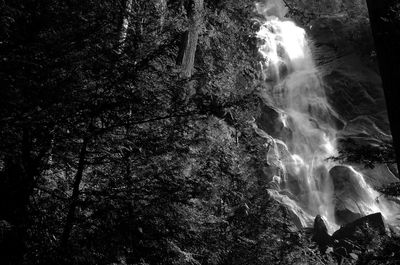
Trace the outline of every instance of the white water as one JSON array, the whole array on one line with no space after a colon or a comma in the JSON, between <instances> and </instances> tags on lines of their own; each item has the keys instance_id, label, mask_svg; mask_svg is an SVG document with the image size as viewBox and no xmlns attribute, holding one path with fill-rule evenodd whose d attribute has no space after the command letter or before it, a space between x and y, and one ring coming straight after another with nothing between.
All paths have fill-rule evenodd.
<instances>
[{"instance_id":1,"label":"white water","mask_svg":"<svg viewBox=\"0 0 400 265\"><path fill-rule=\"evenodd\" d=\"M306 32L291 21L283 19L285 12L285 6L278 0L270 0L263 4L257 4L257 11L266 17L257 35L263 42L258 49L265 60L262 64L264 80L272 87L268 92L268 99L280 115L282 124L291 131L291 136L282 136L280 141L270 137L271 143L267 160L269 165L280 169L279 174L273 177L269 192L275 199L285 204L298 218L302 226L311 226L315 216L319 214L324 217L328 224L328 228L331 232L338 228L335 216L335 206L340 200L347 205L353 205L353 210L364 215L380 211L388 220L393 218L393 208L399 209L380 197L378 201L379 194L366 183L362 174L349 166L342 172L349 179L344 185L352 185L341 190L336 189L329 171L335 164L327 161L328 157L337 155L336 140L337 130L334 125L332 118L338 116L328 103L320 76L315 64Z\"/></svg>"}]
</instances>

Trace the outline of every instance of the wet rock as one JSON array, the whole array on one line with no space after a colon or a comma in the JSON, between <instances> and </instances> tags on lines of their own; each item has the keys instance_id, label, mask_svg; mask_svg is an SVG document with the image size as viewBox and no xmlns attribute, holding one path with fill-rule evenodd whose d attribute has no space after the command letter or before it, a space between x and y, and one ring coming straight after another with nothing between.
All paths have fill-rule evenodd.
<instances>
[{"instance_id":1,"label":"wet rock","mask_svg":"<svg viewBox=\"0 0 400 265\"><path fill-rule=\"evenodd\" d=\"M365 177L365 179L369 184L373 186L378 187L385 185L388 185L394 182L398 182L400 180L396 176L392 171L389 165L381 164L383 165L377 165L372 169L367 169L364 167L359 168L360 172L362 172ZM398 170L395 167L394 170Z\"/></svg>"},{"instance_id":2,"label":"wet rock","mask_svg":"<svg viewBox=\"0 0 400 265\"><path fill-rule=\"evenodd\" d=\"M265 102L261 102L261 114L257 121L257 124L259 127L261 129L271 136L275 138L279 138L282 139L290 137L290 133L289 129L285 127L280 115L276 110L269 106Z\"/></svg>"},{"instance_id":3,"label":"wet rock","mask_svg":"<svg viewBox=\"0 0 400 265\"><path fill-rule=\"evenodd\" d=\"M354 181L356 177L354 176L354 172L349 168L345 166L334 166L329 172L330 175L332 179L335 191L345 191L352 192L351 188L353 188L348 184L353 184Z\"/></svg>"},{"instance_id":4,"label":"wet rock","mask_svg":"<svg viewBox=\"0 0 400 265\"><path fill-rule=\"evenodd\" d=\"M334 189L334 194L337 200L336 208L340 211L345 211L347 210L354 213L360 213L356 206L354 202L359 201L361 196L359 188L359 178L353 170L348 167L344 166L334 166L329 172L333 183Z\"/></svg>"},{"instance_id":5,"label":"wet rock","mask_svg":"<svg viewBox=\"0 0 400 265\"><path fill-rule=\"evenodd\" d=\"M328 233L327 227L324 221L320 215L317 215L314 221L313 235L313 239L318 245L322 253L326 253L325 252L328 246L331 242L331 237Z\"/></svg>"},{"instance_id":6,"label":"wet rock","mask_svg":"<svg viewBox=\"0 0 400 265\"><path fill-rule=\"evenodd\" d=\"M367 69L360 63L356 64L353 62L358 60L354 57L350 57L346 59L342 59L340 63L342 69L336 69L326 76L325 81L333 88L328 91L328 96L332 105L334 106L335 110L351 124L353 128L356 127L365 128L372 132L376 132L376 128L374 128L374 124L387 132L388 128L387 118L384 120L381 119L381 115L385 109L385 104L384 97L381 85L379 82L379 76L377 73ZM353 70L350 72L343 64L347 66L351 65ZM354 67L357 69L364 68L361 72L355 72Z\"/></svg>"},{"instance_id":7,"label":"wet rock","mask_svg":"<svg viewBox=\"0 0 400 265\"><path fill-rule=\"evenodd\" d=\"M339 225L344 225L352 222L362 217L362 216L360 213L356 212L354 212L344 207L340 207L340 206L335 208L335 215L336 223Z\"/></svg>"},{"instance_id":8,"label":"wet rock","mask_svg":"<svg viewBox=\"0 0 400 265\"><path fill-rule=\"evenodd\" d=\"M268 189L268 194L272 197L270 198L274 200L280 204L280 209L284 216L289 218L288 219L292 222L292 224L300 230L307 225L304 222L305 218L306 220L305 214L300 207L297 206L288 196L280 194L277 190Z\"/></svg>"},{"instance_id":9,"label":"wet rock","mask_svg":"<svg viewBox=\"0 0 400 265\"><path fill-rule=\"evenodd\" d=\"M373 212L373 206L377 203L375 199L377 194L372 188L368 186L362 175L351 167L347 166L335 166L329 172L334 186L335 208L335 215L338 222L342 225L355 220L369 212Z\"/></svg>"},{"instance_id":10,"label":"wet rock","mask_svg":"<svg viewBox=\"0 0 400 265\"><path fill-rule=\"evenodd\" d=\"M363 217L354 200L350 200L346 199L343 195L343 197L336 198L336 202L334 212L336 223L337 224L341 226L352 222L362 217Z\"/></svg>"}]
</instances>

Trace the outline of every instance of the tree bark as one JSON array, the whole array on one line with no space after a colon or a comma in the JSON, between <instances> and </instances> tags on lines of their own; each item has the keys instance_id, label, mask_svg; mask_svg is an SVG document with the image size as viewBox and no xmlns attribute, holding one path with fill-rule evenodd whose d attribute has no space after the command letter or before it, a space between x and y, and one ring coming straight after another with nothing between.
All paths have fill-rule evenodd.
<instances>
[{"instance_id":1,"label":"tree bark","mask_svg":"<svg viewBox=\"0 0 400 265\"><path fill-rule=\"evenodd\" d=\"M63 232L60 245L62 250L67 246L68 242L73 225L75 217L75 212L79 201L79 197L80 191L79 187L81 183L85 166L85 160L87 152L87 144L88 140L86 137L83 141L80 152L78 166L73 185L73 192L70 199L70 203L67 215Z\"/></svg>"},{"instance_id":2,"label":"tree bark","mask_svg":"<svg viewBox=\"0 0 400 265\"><path fill-rule=\"evenodd\" d=\"M399 10L396 12L396 5L399 0L367 0L371 26L375 42L375 46L378 56L379 64L387 106L390 124L397 160L398 167L400 170L400 130L398 120L400 116L400 108L398 107L400 100L400 91L398 87L400 83L400 19Z\"/></svg>"},{"instance_id":3,"label":"tree bark","mask_svg":"<svg viewBox=\"0 0 400 265\"><path fill-rule=\"evenodd\" d=\"M189 26L188 30L185 35L179 56L178 57L178 65L181 66L181 71L182 77L189 78L192 76L193 71L194 67L195 55L197 47L198 39L202 21L203 13L203 8L204 4L203 0L190 0L187 8L186 8L189 18Z\"/></svg>"},{"instance_id":4,"label":"tree bark","mask_svg":"<svg viewBox=\"0 0 400 265\"><path fill-rule=\"evenodd\" d=\"M120 54L122 53L125 46L125 44L129 27L130 20L130 16L132 11L133 0L126 0L125 2L125 6L120 30L118 44L117 53Z\"/></svg>"}]
</instances>

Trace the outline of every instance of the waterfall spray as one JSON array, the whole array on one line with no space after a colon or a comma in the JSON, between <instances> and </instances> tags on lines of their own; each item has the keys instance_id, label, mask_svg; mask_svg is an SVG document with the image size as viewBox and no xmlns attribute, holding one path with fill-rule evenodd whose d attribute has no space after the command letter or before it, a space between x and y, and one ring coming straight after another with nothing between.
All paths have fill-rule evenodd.
<instances>
[{"instance_id":1,"label":"waterfall spray","mask_svg":"<svg viewBox=\"0 0 400 265\"><path fill-rule=\"evenodd\" d=\"M345 165L342 174L346 173L355 190L350 198L338 198L340 193L329 171L336 165L327 158L337 155L336 140L337 129L334 120L338 115L328 103L321 77L313 58L312 51L305 30L299 27L293 22L283 18L287 10L285 6L280 0L276 0L256 5L257 11L265 17L258 34L258 38L263 42L258 48L264 60L261 64L264 81L269 83L272 88L268 93L272 107L280 113L283 125L291 132L289 136L283 136L278 140L273 138L268 157L268 163L281 169L279 177L274 175L269 193L272 197L286 205L298 218L302 226L311 226L315 215L322 215L327 222L330 233L338 227L335 216L335 211L338 199L349 201L356 204L359 214L367 214L380 211L385 216L390 215L390 202L376 201L379 194L370 187L365 181L363 175L351 167Z\"/></svg>"}]
</instances>

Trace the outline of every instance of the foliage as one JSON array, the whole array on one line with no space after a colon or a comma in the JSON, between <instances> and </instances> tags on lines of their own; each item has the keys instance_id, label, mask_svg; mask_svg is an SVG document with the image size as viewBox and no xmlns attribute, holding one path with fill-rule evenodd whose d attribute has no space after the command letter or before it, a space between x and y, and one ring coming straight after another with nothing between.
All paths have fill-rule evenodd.
<instances>
[{"instance_id":1,"label":"foliage","mask_svg":"<svg viewBox=\"0 0 400 265\"><path fill-rule=\"evenodd\" d=\"M187 29L187 15L181 1L167 1L167 12L160 12L152 1L134 1L131 12L126 13L125 4L118 0L96 1L6 1L2 3L1 20L5 24L1 31L1 77L5 86L1 91L1 173L1 219L10 223L18 235L12 241L1 241L5 264L223 264L233 260L247 243L245 254L250 256L253 239L261 246L259 254L266 257L282 247L267 244L271 232L279 236L283 233L270 228L289 221L278 213L271 218L265 215L274 205L258 182L255 165L262 165L263 140L255 137L250 120L257 115L258 100L254 93L257 77L256 29L252 27L253 1L206 1L203 22L196 57L194 74L190 80L181 79L176 62L182 37ZM128 32L123 46L117 41L123 16L130 16ZM269 226L262 238L244 221L247 216L259 226ZM251 201L258 204L265 200L262 212L254 205L246 210Z\"/></svg>"},{"instance_id":2,"label":"foliage","mask_svg":"<svg viewBox=\"0 0 400 265\"><path fill-rule=\"evenodd\" d=\"M383 164L395 164L397 163L392 141L382 142L376 145L360 145L353 139L350 138L342 140L339 144L341 147L339 151L339 155L335 157L331 157L327 159L342 163L359 164L364 165L365 168L373 169L376 165ZM399 181L391 184L378 187L378 191L379 191L387 196L393 196L395 197L400 195Z\"/></svg>"},{"instance_id":3,"label":"foliage","mask_svg":"<svg viewBox=\"0 0 400 265\"><path fill-rule=\"evenodd\" d=\"M395 153L393 147L392 141L382 142L376 145L372 145L359 144L351 138L341 140L339 144L341 148L339 149L339 156L328 158L342 163L350 163L363 164L367 168L373 169L376 164L391 164L396 163Z\"/></svg>"},{"instance_id":4,"label":"foliage","mask_svg":"<svg viewBox=\"0 0 400 265\"><path fill-rule=\"evenodd\" d=\"M185 7L190 1L166 1L166 10L160 10L160 1L134 1L129 13L123 0L93 1L14 0L0 2L0 77L3 82L0 92L0 251L4 264L279 264L322 264L330 261L329 257L321 257L312 247L302 232L297 230L291 222L287 210L269 197L261 170L265 163L266 152L265 141L254 132L252 121L259 113L259 100L255 92L258 78L256 30L252 22L254 1L204 1L205 5L193 76L189 79L182 78L176 63L188 24L188 15ZM130 22L124 45L119 44L121 22L127 16Z\"/></svg>"},{"instance_id":5,"label":"foliage","mask_svg":"<svg viewBox=\"0 0 400 265\"><path fill-rule=\"evenodd\" d=\"M379 191L387 196L391 196L395 197L400 196L400 182L396 182L389 184L379 188L378 191Z\"/></svg>"}]
</instances>

